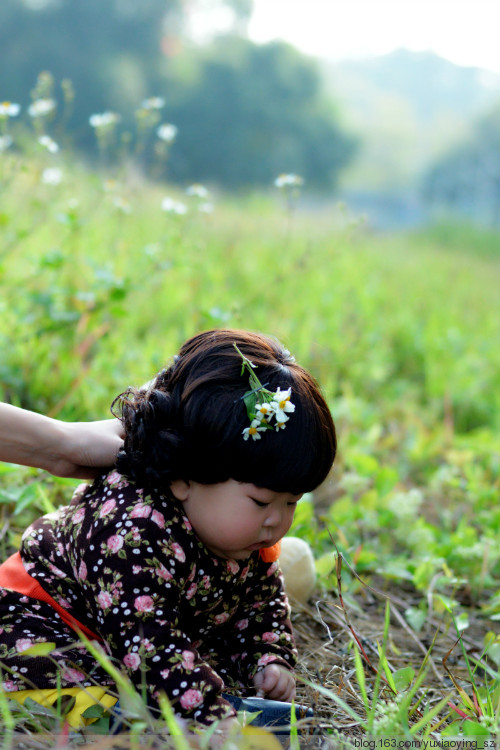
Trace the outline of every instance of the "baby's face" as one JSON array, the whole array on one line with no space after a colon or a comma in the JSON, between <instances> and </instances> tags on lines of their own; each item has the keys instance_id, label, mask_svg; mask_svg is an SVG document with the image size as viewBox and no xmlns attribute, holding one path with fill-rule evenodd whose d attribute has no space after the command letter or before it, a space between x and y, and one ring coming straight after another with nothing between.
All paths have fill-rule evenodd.
<instances>
[{"instance_id":1,"label":"baby's face","mask_svg":"<svg viewBox=\"0 0 500 750\"><path fill-rule=\"evenodd\" d=\"M239 560L248 558L253 551L273 545L283 537L291 526L296 505L301 496L276 492L230 479L224 482L208 485L177 480L172 483L171 488L174 496L183 503L185 513L197 535L207 548L220 557Z\"/></svg>"}]
</instances>

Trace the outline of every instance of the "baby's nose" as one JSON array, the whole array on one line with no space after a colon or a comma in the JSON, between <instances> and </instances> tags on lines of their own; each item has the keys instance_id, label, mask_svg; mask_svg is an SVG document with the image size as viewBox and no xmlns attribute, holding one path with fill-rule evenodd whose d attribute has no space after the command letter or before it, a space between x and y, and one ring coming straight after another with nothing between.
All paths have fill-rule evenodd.
<instances>
[{"instance_id":1,"label":"baby's nose","mask_svg":"<svg viewBox=\"0 0 500 750\"><path fill-rule=\"evenodd\" d=\"M274 508L269 511L264 522L264 526L269 527L274 527L279 525L282 521L282 512L278 508Z\"/></svg>"}]
</instances>

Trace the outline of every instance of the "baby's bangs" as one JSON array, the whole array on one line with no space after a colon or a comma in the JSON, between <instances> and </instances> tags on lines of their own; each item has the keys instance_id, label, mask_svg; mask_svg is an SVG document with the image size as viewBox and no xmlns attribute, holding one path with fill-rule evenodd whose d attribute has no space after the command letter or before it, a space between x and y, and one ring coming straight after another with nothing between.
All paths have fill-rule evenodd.
<instances>
[{"instance_id":1,"label":"baby's bangs","mask_svg":"<svg viewBox=\"0 0 500 750\"><path fill-rule=\"evenodd\" d=\"M296 408L296 413L292 413L285 429L277 432L269 430L261 433L261 439L244 441L235 444L232 462L234 467L232 478L238 481L247 482L278 492L289 492L293 494L300 494L311 491L323 482L330 471L335 454L335 446L332 442L332 435L327 425Z\"/></svg>"}]
</instances>

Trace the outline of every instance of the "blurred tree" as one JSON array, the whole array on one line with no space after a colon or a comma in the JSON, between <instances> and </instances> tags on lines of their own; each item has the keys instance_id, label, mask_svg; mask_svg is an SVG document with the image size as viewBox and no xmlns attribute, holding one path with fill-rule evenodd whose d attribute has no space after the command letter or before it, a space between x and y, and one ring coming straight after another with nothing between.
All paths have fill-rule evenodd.
<instances>
[{"instance_id":1,"label":"blurred tree","mask_svg":"<svg viewBox=\"0 0 500 750\"><path fill-rule=\"evenodd\" d=\"M182 15L182 0L105 0L38 0L27 4L18 0L3 0L0 4L0 68L3 72L0 97L25 103L40 71L48 70L58 82L64 79L71 79L76 95L70 126L74 129L77 143L81 143L94 138L88 126L89 114L106 110L121 110L137 106L144 97L154 93L162 78L160 73L161 49L165 18L167 14L172 26L176 26L175 19Z\"/></svg>"},{"instance_id":2,"label":"blurred tree","mask_svg":"<svg viewBox=\"0 0 500 750\"><path fill-rule=\"evenodd\" d=\"M0 99L29 104L29 94L41 70L50 72L57 84L69 78L76 95L64 124L77 146L87 149L96 147L88 116L110 110L122 114L122 131L136 128L135 113L145 97L163 97L168 104L160 116L179 127L179 135L169 163L169 176L177 179L215 181L222 185L269 184L280 172L297 172L314 186L334 186L339 171L354 151L354 141L341 130L333 103L324 97L316 64L283 42L258 46L235 34L219 38L209 47L197 47L188 43L185 36L190 16L202 0L105 0L2 0L0 7L0 69L3 73ZM242 32L251 14L253 0L213 0L215 6L228 6ZM144 161L154 153L151 147L141 155ZM55 92L55 97L61 104L62 94Z\"/></svg>"},{"instance_id":3,"label":"blurred tree","mask_svg":"<svg viewBox=\"0 0 500 750\"><path fill-rule=\"evenodd\" d=\"M355 149L354 139L342 131L334 106L322 96L320 76L315 63L289 45L279 42L259 46L233 35L217 40L209 49L191 50L173 62L168 72L169 117L179 128L179 136L170 166L175 177L188 180L216 181L228 186L251 184L268 184L281 172L297 172L310 184L320 187L335 185L340 170L349 160Z\"/></svg>"},{"instance_id":4,"label":"blurred tree","mask_svg":"<svg viewBox=\"0 0 500 750\"><path fill-rule=\"evenodd\" d=\"M425 200L438 208L446 208L475 220L489 223L495 226L500 226L500 100L494 108L477 121L470 137L435 163L425 176L423 190Z\"/></svg>"}]
</instances>

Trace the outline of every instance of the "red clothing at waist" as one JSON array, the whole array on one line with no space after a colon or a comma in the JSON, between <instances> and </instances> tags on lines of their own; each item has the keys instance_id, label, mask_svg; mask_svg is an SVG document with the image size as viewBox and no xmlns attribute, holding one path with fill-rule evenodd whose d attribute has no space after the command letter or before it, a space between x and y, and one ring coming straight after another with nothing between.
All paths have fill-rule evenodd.
<instances>
[{"instance_id":1,"label":"red clothing at waist","mask_svg":"<svg viewBox=\"0 0 500 750\"><path fill-rule=\"evenodd\" d=\"M51 597L43 588L36 579L29 575L24 567L20 553L18 552L7 559L4 563L0 565L0 587L4 588L29 597L49 604L60 616L63 621L71 628L77 632L81 631L88 639L102 642L102 638L93 633L88 627L81 623Z\"/></svg>"}]
</instances>

